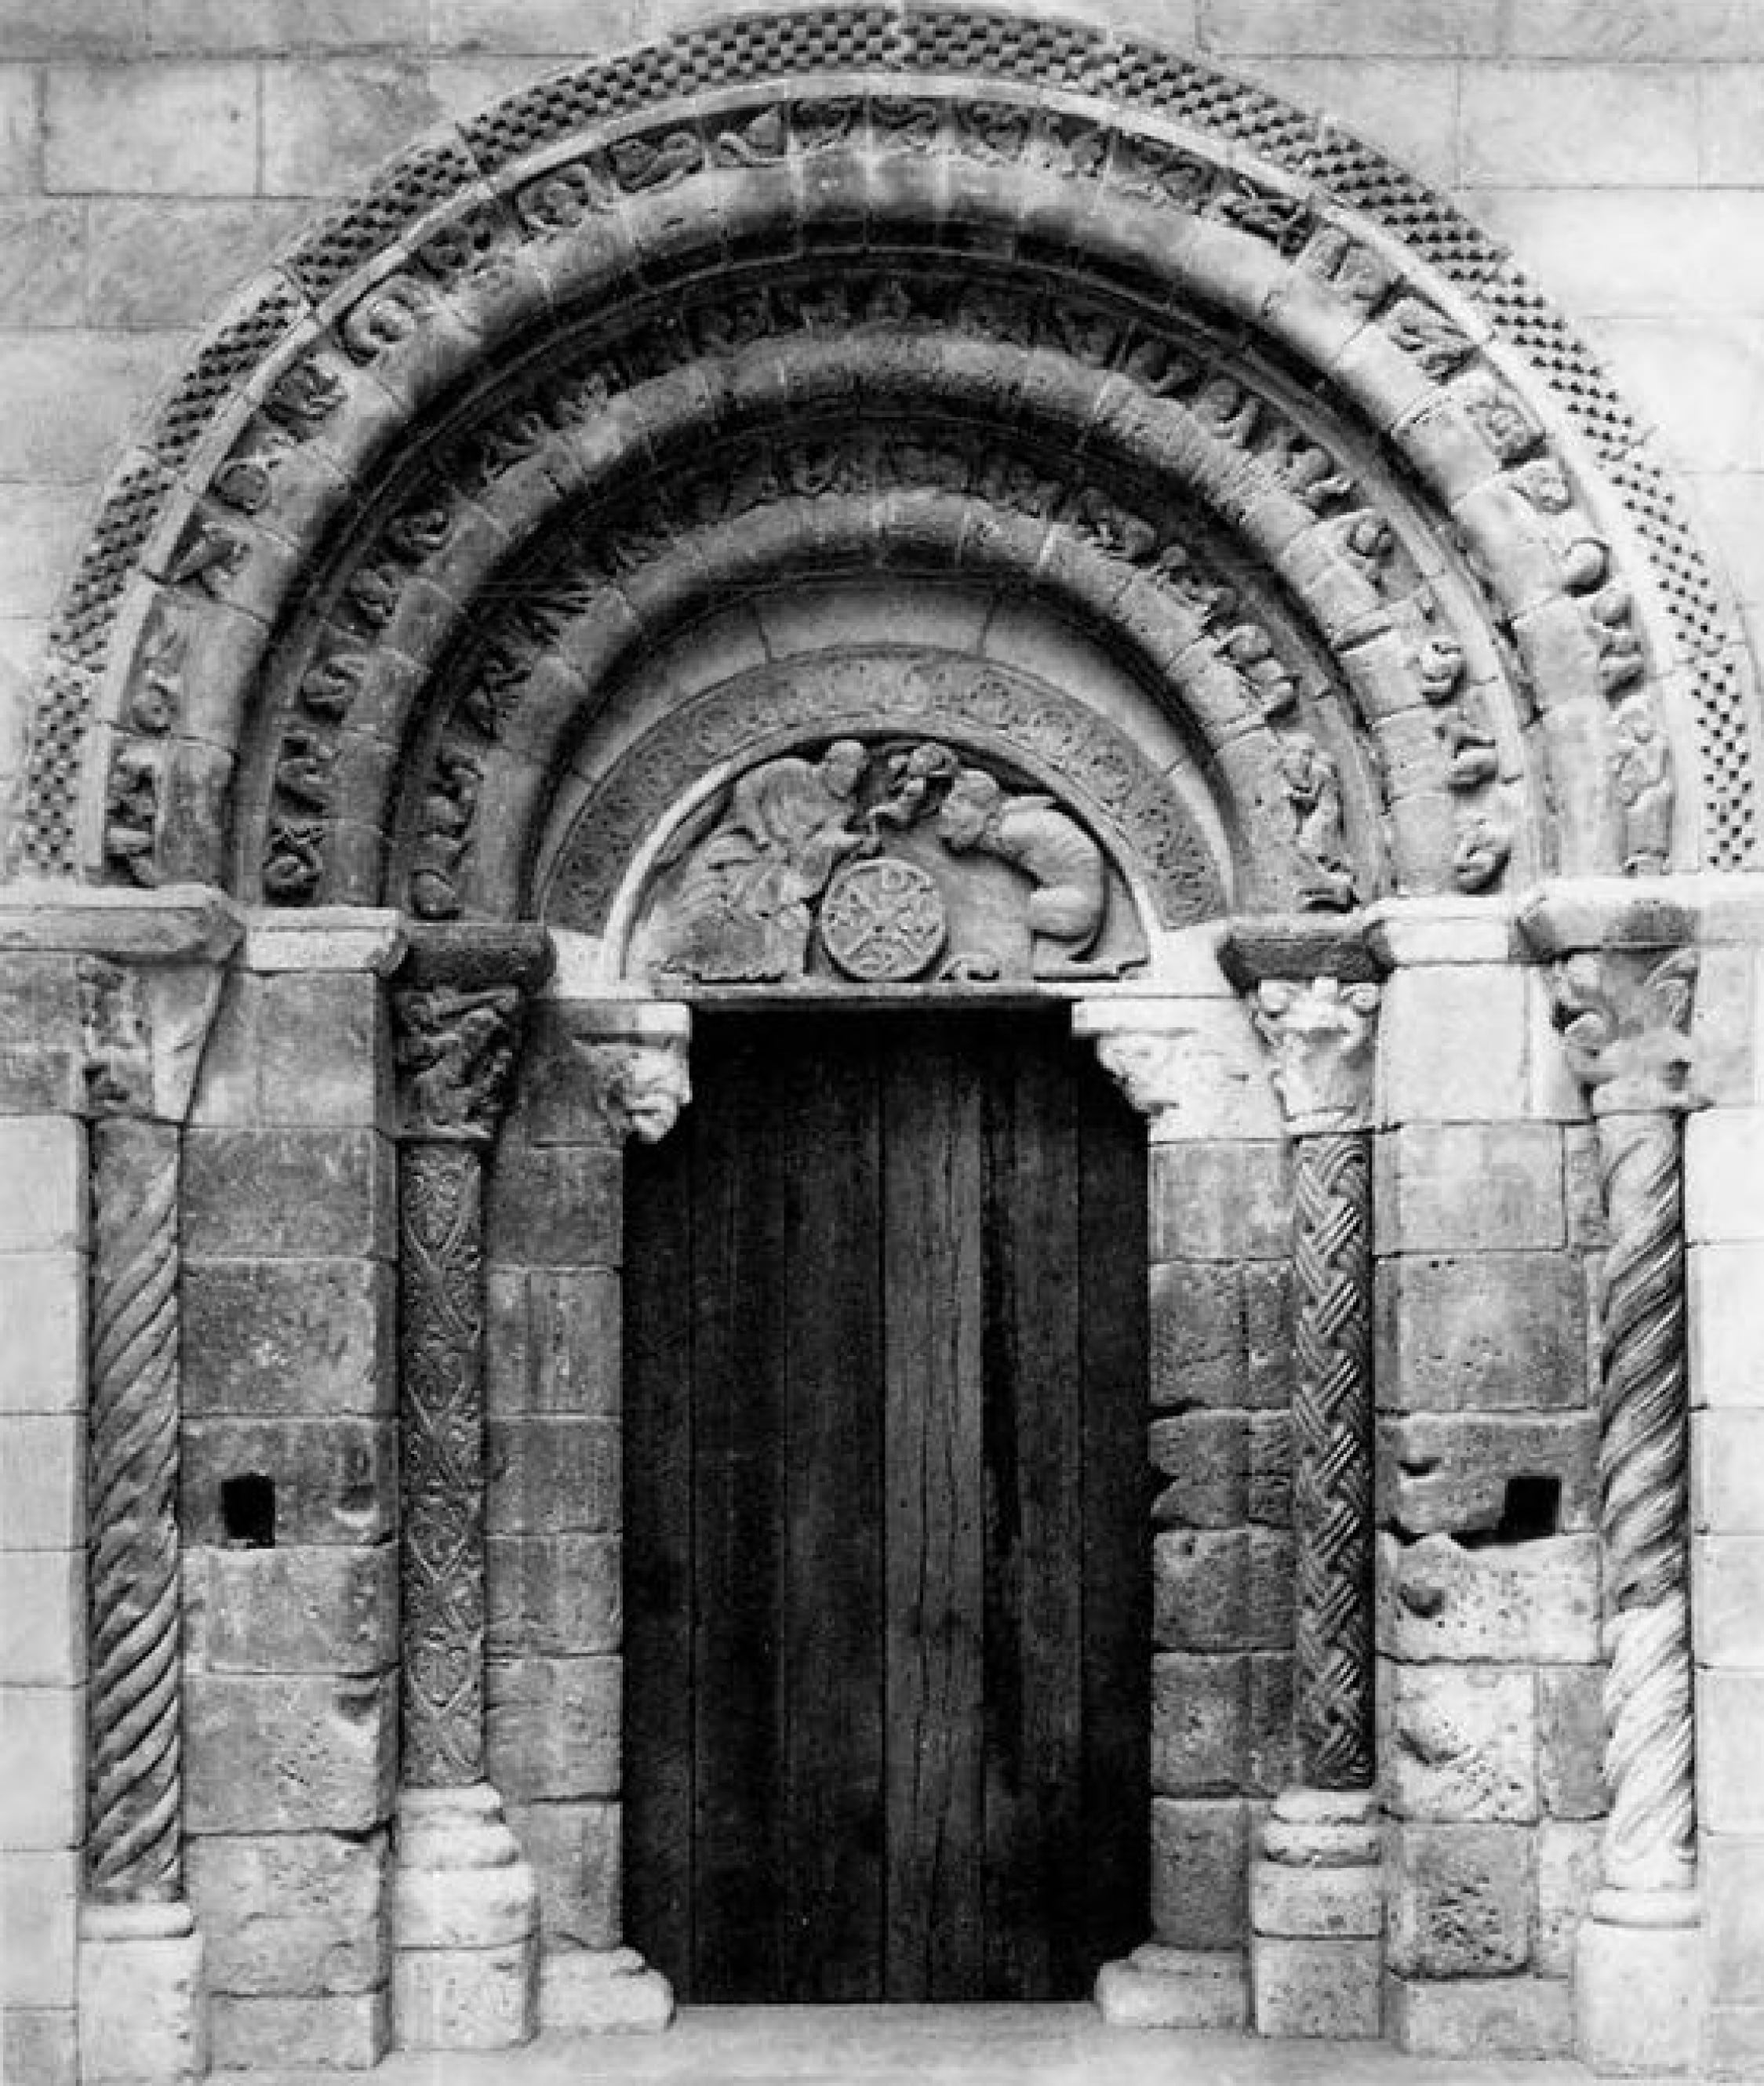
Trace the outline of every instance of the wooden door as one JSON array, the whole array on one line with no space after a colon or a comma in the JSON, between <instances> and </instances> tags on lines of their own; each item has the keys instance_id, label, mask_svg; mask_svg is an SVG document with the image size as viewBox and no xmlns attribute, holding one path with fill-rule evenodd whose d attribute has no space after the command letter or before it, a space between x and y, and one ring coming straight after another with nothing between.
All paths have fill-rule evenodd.
<instances>
[{"instance_id":1,"label":"wooden door","mask_svg":"<svg viewBox=\"0 0 1764 2086\"><path fill-rule=\"evenodd\" d=\"M694 1102L668 1140L629 1157L626 1232L626 1654L624 1887L628 1937L697 2002L1072 1998L1147 1931L1148 1616L1144 1130L1056 1014L1001 1015L705 1015L693 1041Z\"/></svg>"}]
</instances>

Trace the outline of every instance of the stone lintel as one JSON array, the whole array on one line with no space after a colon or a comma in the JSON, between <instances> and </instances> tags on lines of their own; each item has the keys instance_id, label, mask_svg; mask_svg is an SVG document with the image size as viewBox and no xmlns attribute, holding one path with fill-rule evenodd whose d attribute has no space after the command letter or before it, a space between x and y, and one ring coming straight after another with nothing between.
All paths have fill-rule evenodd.
<instances>
[{"instance_id":1,"label":"stone lintel","mask_svg":"<svg viewBox=\"0 0 1764 2086\"><path fill-rule=\"evenodd\" d=\"M71 887L62 883L21 883L0 888L0 954L87 954L135 964L219 963L232 953L244 930L241 909L222 892L207 885L168 886L153 892Z\"/></svg>"},{"instance_id":2,"label":"stone lintel","mask_svg":"<svg viewBox=\"0 0 1764 2086\"><path fill-rule=\"evenodd\" d=\"M258 973L364 971L386 976L394 973L406 957L410 939L405 915L392 909L339 906L306 909L258 909L246 917L244 968Z\"/></svg>"},{"instance_id":3,"label":"stone lintel","mask_svg":"<svg viewBox=\"0 0 1764 2086\"><path fill-rule=\"evenodd\" d=\"M1220 962L1226 977L1241 992L1249 992L1261 982L1273 981L1306 981L1329 976L1345 983L1376 982L1383 973L1367 938L1367 915L1299 915L1240 916L1228 922L1221 944Z\"/></svg>"}]
</instances>

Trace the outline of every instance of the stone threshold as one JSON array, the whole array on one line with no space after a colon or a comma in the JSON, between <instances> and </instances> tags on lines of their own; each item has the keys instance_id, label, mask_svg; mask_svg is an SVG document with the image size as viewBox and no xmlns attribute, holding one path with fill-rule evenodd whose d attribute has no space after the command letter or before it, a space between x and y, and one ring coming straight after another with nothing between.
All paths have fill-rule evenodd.
<instances>
[{"instance_id":1,"label":"stone threshold","mask_svg":"<svg viewBox=\"0 0 1764 2086\"><path fill-rule=\"evenodd\" d=\"M951 2082L951 2086L1589 2086L1594 2075L1574 2062L1451 2061L1409 2057L1384 2043L1273 2041L1242 2034L1110 2028L1088 2003L685 2007L665 2035L630 2037L548 2033L517 2051L395 2054L370 2073L309 2070L216 2073L212 2086L908 2086L908 2082Z\"/></svg>"}]
</instances>

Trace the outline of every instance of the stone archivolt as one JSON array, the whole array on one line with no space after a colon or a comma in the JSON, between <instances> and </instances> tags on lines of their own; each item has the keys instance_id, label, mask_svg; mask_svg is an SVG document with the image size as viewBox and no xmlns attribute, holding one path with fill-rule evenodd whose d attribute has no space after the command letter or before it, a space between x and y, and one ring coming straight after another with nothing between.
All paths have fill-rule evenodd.
<instances>
[{"instance_id":1,"label":"stone archivolt","mask_svg":"<svg viewBox=\"0 0 1764 2086\"><path fill-rule=\"evenodd\" d=\"M1656 692L1687 648L1706 653L1719 615L1657 483L1628 470L1641 528L1676 558L1667 596L1658 596L1615 501L1583 489L1591 462L1571 419L1604 431L1618 410L1528 292L1498 295L1564 385L1569 410L1487 343L1487 321L1440 275L1410 263L1320 189L1303 119L1161 53L1020 24L995 53L995 23L902 22L873 51L862 11L811 10L766 63L867 67L837 87L737 89L590 127L607 90L592 71L527 92L391 171L375 198L309 238L211 340L104 517L64 615L35 750L23 854L38 868L73 867L70 785L95 693L118 743L87 815L105 833L104 873L139 880L216 875L236 747L244 794L234 818L272 900L379 892L390 747L435 743L425 636L474 613L499 530L479 496L536 432L500 409L482 427L483 484L459 486L450 462L475 414L448 392L522 352L535 368L599 309L628 306L634 279L662 296L736 241L752 262L842 236L862 277L866 239L931 251L952 192L976 240L1019 254L1001 275L1039 293L1056 254L1063 281L1096 286L1025 348L1007 281L961 317L848 306L811 284L793 318L809 352L764 357L774 412L802 426L855 402L837 359L873 326L850 377L911 394L984 344L1016 370L982 416L990 430L1026 419L1063 353L1099 380L1079 448L1130 458L1152 496L1136 503L1110 476L1067 481L1035 541L1050 570L1072 565L1189 701L1180 655L1191 651L1248 690L1265 775L1307 766L1279 721L1291 658L1277 619L1162 615L1170 488L1194 496L1175 458L1202 435L1285 481L1284 498L1216 499L1212 532L1240 541L1344 685L1394 780L1401 745L1425 774L1426 824L1455 797L1468 806L1444 863L1398 864L1400 882L1485 889L1517 866L1658 866L1690 727L1665 720ZM1353 432L1345 449L1257 398L1241 366L1175 379L1123 335L1099 349L1084 303L1108 296L1255 313L1266 362L1323 372ZM756 410L722 381L741 367L739 296L633 387L616 394L585 375L567 449L509 462L499 483L536 489L547 526L560 517L554 465L584 491L627 436L650 442L658 398L714 389L719 416ZM1698 668L1706 833L1718 861L1749 855L1751 775L1732 687ZM628 530L595 607L607 664L666 611L649 569L692 556L669 506L663 526ZM1383 875L1369 832L1315 822L1304 782L1289 844L1315 857L1302 899L1332 905L1370 895ZM432 798L429 886L439 893L471 843L475 777L457 751L411 788ZM294 612L341 496L372 483L374 519L330 580L330 649ZM557 674L538 675L507 725L511 748L580 729L589 704ZM241 744L245 697L266 655L300 683L298 711L271 702L275 739ZM1387 500L1361 500L1387 441L1421 489L1430 514L1418 536ZM1202 120L1216 110L1239 143L1127 112L1142 92ZM979 96L935 76L978 37L997 87ZM614 98L631 110L685 75L640 57ZM704 63L745 69L739 23L705 32ZM974 482L961 540L984 541L988 511L1025 517ZM771 530L755 534L747 584L789 567ZM1445 257L1449 213L1430 201L1410 226ZM1055 86L1024 96L1016 73L1105 91L1114 111ZM912 502L893 500L876 548L910 539ZM935 506L947 492L930 462L900 482ZM1461 539L1487 591L1450 577ZM1029 48L1063 34L1073 45L1053 66ZM370 720L382 703L404 721L377 743ZM1527 772L1547 768L1557 826ZM1287 541L1282 568L1256 529ZM317 343L298 330L322 300ZM1342 162L1350 206L1365 184ZM705 431L674 413L688 446Z\"/></svg>"}]
</instances>

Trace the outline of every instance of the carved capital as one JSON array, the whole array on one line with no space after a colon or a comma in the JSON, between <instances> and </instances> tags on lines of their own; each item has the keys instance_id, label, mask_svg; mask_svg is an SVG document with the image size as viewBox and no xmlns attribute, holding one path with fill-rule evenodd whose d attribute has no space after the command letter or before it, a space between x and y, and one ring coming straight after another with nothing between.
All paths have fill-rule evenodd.
<instances>
[{"instance_id":1,"label":"carved capital","mask_svg":"<svg viewBox=\"0 0 1764 2086\"><path fill-rule=\"evenodd\" d=\"M1572 955L1553 967L1553 1013L1571 1071L1585 1088L1596 1114L1683 1111L1698 1105L1692 1083L1693 1058L1690 1031L1698 963L1695 951L1608 948Z\"/></svg>"},{"instance_id":2,"label":"carved capital","mask_svg":"<svg viewBox=\"0 0 1764 2086\"><path fill-rule=\"evenodd\" d=\"M1276 1135L1254 1047L1236 1005L1227 998L1169 1000L1124 998L1077 1003L1072 1014L1075 1037L1092 1041L1102 1066L1115 1081L1130 1105L1147 1118L1153 1142L1178 1141L1187 1137Z\"/></svg>"},{"instance_id":3,"label":"carved capital","mask_svg":"<svg viewBox=\"0 0 1764 2086\"><path fill-rule=\"evenodd\" d=\"M140 965L89 955L78 960L86 1109L96 1120L121 1115L181 1123L187 1115L202 1053L220 992L222 973L213 963Z\"/></svg>"},{"instance_id":4,"label":"carved capital","mask_svg":"<svg viewBox=\"0 0 1764 2086\"><path fill-rule=\"evenodd\" d=\"M548 974L552 958L549 939L539 930L462 930L443 934L415 936L392 996L400 1130L416 1140L484 1143L493 1139L510 1098L524 1032L527 993Z\"/></svg>"},{"instance_id":5,"label":"carved capital","mask_svg":"<svg viewBox=\"0 0 1764 2086\"><path fill-rule=\"evenodd\" d=\"M1305 981L1268 980L1256 986L1252 1009L1255 1025L1272 1055L1272 1079L1294 1136L1364 1129L1370 1125L1373 1104L1374 1046L1380 988L1369 982L1344 984L1332 976Z\"/></svg>"}]
</instances>

